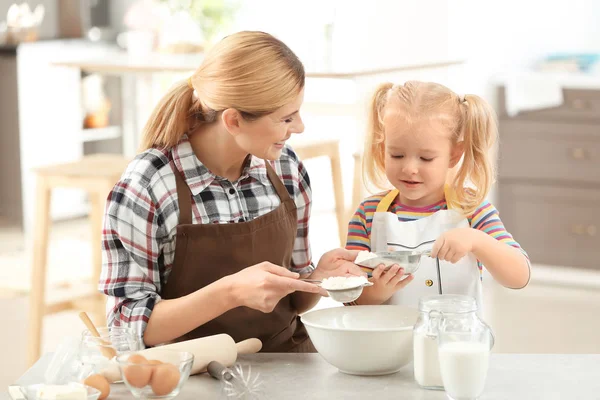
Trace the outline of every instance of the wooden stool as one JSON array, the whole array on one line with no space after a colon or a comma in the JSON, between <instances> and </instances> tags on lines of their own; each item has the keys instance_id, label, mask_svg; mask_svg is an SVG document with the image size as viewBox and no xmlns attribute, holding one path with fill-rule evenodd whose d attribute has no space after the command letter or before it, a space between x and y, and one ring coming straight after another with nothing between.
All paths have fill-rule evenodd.
<instances>
[{"instance_id":1,"label":"wooden stool","mask_svg":"<svg viewBox=\"0 0 600 400\"><path fill-rule=\"evenodd\" d=\"M338 233L341 247L345 246L346 240L347 228L346 211L344 205L344 196L339 149L339 139L308 140L304 140L302 135L295 135L290 142L293 149L301 160L320 157L328 157L330 160L335 203L335 209L338 226Z\"/></svg>"},{"instance_id":2,"label":"wooden stool","mask_svg":"<svg viewBox=\"0 0 600 400\"><path fill-rule=\"evenodd\" d=\"M353 186L352 199L352 203L349 212L349 221L352 217L360 204L364 199L366 195L366 190L364 181L363 177L362 164L363 156L361 152L355 152L353 155L354 163Z\"/></svg>"},{"instance_id":3,"label":"wooden stool","mask_svg":"<svg viewBox=\"0 0 600 400\"><path fill-rule=\"evenodd\" d=\"M51 192L55 188L61 187L83 189L89 194L90 208L93 272L94 288L99 281L101 272L101 243L102 223L105 201L109 193L124 171L129 161L122 156L98 154L87 156L76 162L49 166L36 169L37 182L36 205L36 217L34 229L32 280L30 299L28 342L28 362L31 366L40 356L43 316L77 308L77 302L84 300L94 300L94 314L96 322L105 321L104 296L96 290L81 296L49 304L45 303L46 271L50 217Z\"/></svg>"}]
</instances>

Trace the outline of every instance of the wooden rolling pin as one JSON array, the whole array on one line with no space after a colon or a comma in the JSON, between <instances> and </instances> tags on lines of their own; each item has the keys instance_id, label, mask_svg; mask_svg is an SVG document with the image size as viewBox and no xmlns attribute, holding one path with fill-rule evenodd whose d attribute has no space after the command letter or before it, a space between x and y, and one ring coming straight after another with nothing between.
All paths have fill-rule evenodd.
<instances>
[{"instance_id":1,"label":"wooden rolling pin","mask_svg":"<svg viewBox=\"0 0 600 400\"><path fill-rule=\"evenodd\" d=\"M238 354L250 354L258 352L262 348L262 344L259 339L253 338L235 343L232 337L226 334L221 334L155 347L136 352L148 359L152 359L154 354L162 349L168 349L191 352L194 356L194 361L190 375L206 372L208 364L212 361L216 361L228 367L233 366L237 359ZM117 364L102 371L102 374L113 381L117 372L120 377Z\"/></svg>"},{"instance_id":2,"label":"wooden rolling pin","mask_svg":"<svg viewBox=\"0 0 600 400\"><path fill-rule=\"evenodd\" d=\"M215 335L161 346L144 350L139 353L148 359L152 359L152 353L164 349L169 349L189 352L194 354L194 362L191 372L192 375L205 372L210 361L217 361L228 367L233 366L237 359L238 354L250 354L258 352L262 347L262 342L258 339L254 338L235 343L232 337L226 334Z\"/></svg>"}]
</instances>

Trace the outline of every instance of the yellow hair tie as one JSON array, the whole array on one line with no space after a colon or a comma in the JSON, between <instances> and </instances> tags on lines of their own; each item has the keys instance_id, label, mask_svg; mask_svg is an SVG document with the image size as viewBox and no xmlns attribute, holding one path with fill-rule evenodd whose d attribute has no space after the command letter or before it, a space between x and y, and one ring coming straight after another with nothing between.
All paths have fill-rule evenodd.
<instances>
[{"instance_id":1,"label":"yellow hair tie","mask_svg":"<svg viewBox=\"0 0 600 400\"><path fill-rule=\"evenodd\" d=\"M192 77L189 77L187 81L188 85L188 86L190 89L194 89L192 81Z\"/></svg>"}]
</instances>

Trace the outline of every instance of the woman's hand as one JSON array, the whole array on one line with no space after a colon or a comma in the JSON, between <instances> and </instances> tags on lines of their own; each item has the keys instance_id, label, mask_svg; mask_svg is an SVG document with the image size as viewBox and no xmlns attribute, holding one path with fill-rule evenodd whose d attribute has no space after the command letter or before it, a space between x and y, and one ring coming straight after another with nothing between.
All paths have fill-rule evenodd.
<instances>
[{"instance_id":1,"label":"woman's hand","mask_svg":"<svg viewBox=\"0 0 600 400\"><path fill-rule=\"evenodd\" d=\"M298 291L326 295L325 291L316 285L298 280L300 274L292 272L287 269L268 262L264 262L247 268L226 278L230 280L232 293L238 305L247 307L267 313L272 311L282 298L293 292Z\"/></svg>"},{"instance_id":2,"label":"woman's hand","mask_svg":"<svg viewBox=\"0 0 600 400\"><path fill-rule=\"evenodd\" d=\"M338 276L356 275L357 276L367 276L354 262L359 252L355 250L349 250L338 248L325 253L320 259L316 268L310 276L313 279L321 280L329 277Z\"/></svg>"},{"instance_id":3,"label":"woman's hand","mask_svg":"<svg viewBox=\"0 0 600 400\"><path fill-rule=\"evenodd\" d=\"M413 275L406 275L404 278L404 269L396 264L392 266L386 271L386 267L382 264L373 270L371 281L374 285L363 290L368 292L369 302L372 304L381 304L391 298L394 293L407 285L414 279Z\"/></svg>"}]
</instances>

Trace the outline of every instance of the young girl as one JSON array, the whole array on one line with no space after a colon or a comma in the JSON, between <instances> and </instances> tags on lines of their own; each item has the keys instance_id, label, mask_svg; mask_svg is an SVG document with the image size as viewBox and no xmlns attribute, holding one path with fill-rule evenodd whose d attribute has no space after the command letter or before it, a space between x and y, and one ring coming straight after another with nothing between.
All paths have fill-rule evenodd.
<instances>
[{"instance_id":1,"label":"young girl","mask_svg":"<svg viewBox=\"0 0 600 400\"><path fill-rule=\"evenodd\" d=\"M447 293L472 295L481 306L481 273L483 264L498 282L509 288L523 288L529 282L530 268L527 254L505 229L494 206L485 200L494 179L493 161L489 155L497 135L497 127L493 110L484 100L475 95L460 96L438 83L408 82L401 86L387 83L378 87L372 99L369 131L365 147L364 171L367 178L380 187L391 185L395 188L372 196L362 202L349 225L347 248L376 252L392 250L431 250L431 258L423 256L418 270L412 275L405 275L402 266L396 265L387 270L381 265L373 271L373 286L365 289L357 304L403 304L416 306L421 296Z\"/></svg>"}]
</instances>

